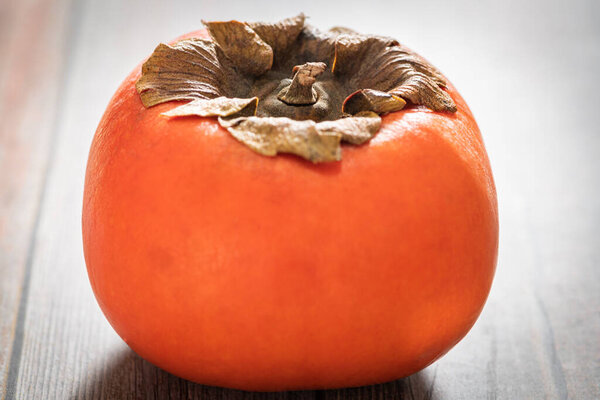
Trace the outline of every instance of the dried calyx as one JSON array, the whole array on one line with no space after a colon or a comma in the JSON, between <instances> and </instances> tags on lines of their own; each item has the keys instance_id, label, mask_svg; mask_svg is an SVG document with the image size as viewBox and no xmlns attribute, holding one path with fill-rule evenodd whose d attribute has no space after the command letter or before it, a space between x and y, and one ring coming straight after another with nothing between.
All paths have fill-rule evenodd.
<instances>
[{"instance_id":1,"label":"dried calyx","mask_svg":"<svg viewBox=\"0 0 600 400\"><path fill-rule=\"evenodd\" d=\"M341 158L340 142L359 144L366 142L378 131L381 121L379 114L401 110L407 102L427 107L435 111L456 112L456 105L444 90L445 80L437 70L423 59L390 38L358 34L346 28L335 28L325 33L304 25L305 16L301 15L276 23L204 22L212 39L184 39L172 45L160 44L143 66L142 74L136 86L145 107L176 100L191 101L164 114L171 117L191 116L214 117L237 139L258 153L271 156L281 153L293 153L313 162L333 161Z\"/></svg>"}]
</instances>

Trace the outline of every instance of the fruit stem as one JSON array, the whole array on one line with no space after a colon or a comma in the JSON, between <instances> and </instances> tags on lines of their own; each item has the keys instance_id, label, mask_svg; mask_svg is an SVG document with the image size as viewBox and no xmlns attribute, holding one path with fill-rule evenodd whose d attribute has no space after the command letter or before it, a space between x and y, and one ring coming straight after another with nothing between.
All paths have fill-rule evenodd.
<instances>
[{"instance_id":1,"label":"fruit stem","mask_svg":"<svg viewBox=\"0 0 600 400\"><path fill-rule=\"evenodd\" d=\"M290 105L311 105L316 103L318 99L318 94L312 85L316 82L316 77L323 73L326 67L326 64L322 62L309 62L304 64L295 66L292 71L294 74L291 84L280 91L278 95L278 99Z\"/></svg>"}]
</instances>

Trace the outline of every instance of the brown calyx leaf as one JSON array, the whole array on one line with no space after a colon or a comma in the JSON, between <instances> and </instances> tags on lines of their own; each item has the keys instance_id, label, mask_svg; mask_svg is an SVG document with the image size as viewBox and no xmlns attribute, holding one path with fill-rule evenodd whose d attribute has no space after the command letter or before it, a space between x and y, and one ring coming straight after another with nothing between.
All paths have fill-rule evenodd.
<instances>
[{"instance_id":1,"label":"brown calyx leaf","mask_svg":"<svg viewBox=\"0 0 600 400\"><path fill-rule=\"evenodd\" d=\"M398 111L405 107L407 101L438 111L453 112L457 110L453 100L443 89L446 85L444 77L428 62L391 38L359 34L347 28L335 28L325 33L304 25L305 17L301 14L277 23L204 22L213 40L187 39L172 45L160 44L142 67L142 75L135 85L145 107L176 100L192 101L163 114L170 117L195 116L207 117L218 116L220 124L235 137L258 153L271 156L281 152L296 154L313 162L334 161L340 158L340 142L359 144L366 142L377 132L381 123L380 114Z\"/></svg>"},{"instance_id":2,"label":"brown calyx leaf","mask_svg":"<svg viewBox=\"0 0 600 400\"><path fill-rule=\"evenodd\" d=\"M219 123L224 127L238 140L260 154L268 156L274 156L279 153L288 153L298 155L314 163L332 161L339 161L341 157L340 141L344 140L353 144L360 144L371 138L379 128L381 119L377 114L367 113L360 116L345 118L333 121L316 122L309 120L299 121L284 117L242 117L230 119L219 118Z\"/></svg>"},{"instance_id":3,"label":"brown calyx leaf","mask_svg":"<svg viewBox=\"0 0 600 400\"><path fill-rule=\"evenodd\" d=\"M442 90L446 83L442 75L430 64L414 53L404 48L395 40L388 38L375 36L350 35L346 34L337 37L335 45L335 55L332 72L339 76L350 76L355 86L367 90L382 92L408 100L414 104L423 105L436 111L456 112L456 106L448 94ZM355 106L361 104L368 105L370 101L349 98L345 102L352 100ZM386 106L390 106L392 110L401 104L388 101ZM376 97L371 95L366 96L362 92L361 97ZM381 112L372 108L361 108Z\"/></svg>"},{"instance_id":4,"label":"brown calyx leaf","mask_svg":"<svg viewBox=\"0 0 600 400\"><path fill-rule=\"evenodd\" d=\"M142 66L142 75L136 83L136 88L145 107L150 107L162 103L175 100L191 100L199 98L213 98L222 95L220 89L220 81L223 74L223 70L219 62L213 41L198 39L185 39L172 46L164 44L159 44L150 57Z\"/></svg>"},{"instance_id":5,"label":"brown calyx leaf","mask_svg":"<svg viewBox=\"0 0 600 400\"><path fill-rule=\"evenodd\" d=\"M319 129L322 132L328 132L332 133L336 132L340 134L343 142L346 142L355 145L360 145L371 139L379 129L381 124L381 117L376 113L368 111L362 111L351 117L347 117L332 121L325 121L318 123Z\"/></svg>"},{"instance_id":6,"label":"brown calyx leaf","mask_svg":"<svg viewBox=\"0 0 600 400\"><path fill-rule=\"evenodd\" d=\"M336 26L329 29L328 32L337 35L347 34L352 35L359 35L359 33L354 30L353 29L342 26Z\"/></svg>"},{"instance_id":7,"label":"brown calyx leaf","mask_svg":"<svg viewBox=\"0 0 600 400\"><path fill-rule=\"evenodd\" d=\"M357 34L340 34L335 41L335 46L334 61L332 66L332 70L336 75L351 74L355 73L367 63L374 68L371 57L375 54L380 53L384 48L398 44L396 40L375 36L368 36Z\"/></svg>"},{"instance_id":8,"label":"brown calyx leaf","mask_svg":"<svg viewBox=\"0 0 600 400\"><path fill-rule=\"evenodd\" d=\"M257 33L246 24L238 21L216 22L207 22L203 21L211 36L223 52L242 73L248 74L254 76L260 76L269 70L273 63L273 49L266 43L261 38Z\"/></svg>"},{"instance_id":9,"label":"brown calyx leaf","mask_svg":"<svg viewBox=\"0 0 600 400\"><path fill-rule=\"evenodd\" d=\"M371 111L379 114L392 112L401 110L406 105L406 101L399 97L385 92L368 89L363 89L353 93L345 99L342 108L342 113L354 115L362 111Z\"/></svg>"},{"instance_id":10,"label":"brown calyx leaf","mask_svg":"<svg viewBox=\"0 0 600 400\"><path fill-rule=\"evenodd\" d=\"M330 65L333 58L335 47L335 39L338 34L327 32L322 32L310 26L305 26L298 38L297 42L293 46L289 55L289 61L292 66L301 64L310 61L320 61Z\"/></svg>"},{"instance_id":11,"label":"brown calyx leaf","mask_svg":"<svg viewBox=\"0 0 600 400\"><path fill-rule=\"evenodd\" d=\"M425 74L418 72L411 72L401 85L389 91L391 95L402 97L411 101L412 103L424 105L435 111L457 112L457 109L453 99Z\"/></svg>"},{"instance_id":12,"label":"brown calyx leaf","mask_svg":"<svg viewBox=\"0 0 600 400\"><path fill-rule=\"evenodd\" d=\"M217 116L225 117L234 115L239 116L248 116L255 115L258 103L258 97L246 99L222 97L211 99L197 99L162 114L171 117L196 116L206 117Z\"/></svg>"},{"instance_id":13,"label":"brown calyx leaf","mask_svg":"<svg viewBox=\"0 0 600 400\"><path fill-rule=\"evenodd\" d=\"M252 23L248 23L249 27L258 34L262 40L268 44L273 50L276 60L284 56L287 51L294 43L304 28L305 17L302 13L294 17L285 19L276 23L266 23L260 22Z\"/></svg>"},{"instance_id":14,"label":"brown calyx leaf","mask_svg":"<svg viewBox=\"0 0 600 400\"><path fill-rule=\"evenodd\" d=\"M317 128L317 123L311 120L299 121L283 117L241 117L229 120L219 118L220 124L224 127L238 140L260 154L268 156L274 156L278 153L289 153L298 155L314 163L326 161L337 161L341 159L341 150L339 145L341 138L340 133L321 134Z\"/></svg>"}]
</instances>

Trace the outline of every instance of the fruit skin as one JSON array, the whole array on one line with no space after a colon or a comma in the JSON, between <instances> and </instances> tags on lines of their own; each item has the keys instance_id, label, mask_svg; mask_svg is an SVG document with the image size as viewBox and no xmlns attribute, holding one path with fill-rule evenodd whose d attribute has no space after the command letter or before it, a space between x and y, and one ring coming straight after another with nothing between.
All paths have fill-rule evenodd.
<instances>
[{"instance_id":1,"label":"fruit skin","mask_svg":"<svg viewBox=\"0 0 600 400\"><path fill-rule=\"evenodd\" d=\"M266 391L357 386L393 380L417 372L443 355L467 333L480 313L490 289L496 265L498 236L497 200L491 171L479 130L464 100L451 85L447 88L459 108L455 114L436 113L420 108L411 108L384 116L380 131L366 146L344 146L342 162L315 165L294 156L263 157L240 144L212 118L166 118L160 114L182 103L173 102L145 109L134 87L140 73L139 65L120 87L108 105L92 143L86 174L83 208L83 245L90 281L97 299L110 324L132 349L147 360L176 375L200 383L241 389ZM205 30L183 36L206 36Z\"/></svg>"}]
</instances>

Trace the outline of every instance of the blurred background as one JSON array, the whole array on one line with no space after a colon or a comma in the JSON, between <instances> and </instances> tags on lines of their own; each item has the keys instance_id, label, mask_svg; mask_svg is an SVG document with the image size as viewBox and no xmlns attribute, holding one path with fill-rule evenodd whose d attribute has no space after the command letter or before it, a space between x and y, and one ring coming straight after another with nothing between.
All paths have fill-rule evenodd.
<instances>
[{"instance_id":1,"label":"blurred background","mask_svg":"<svg viewBox=\"0 0 600 400\"><path fill-rule=\"evenodd\" d=\"M598 76L600 69L600 2L593 0L561 1L312 1L244 1L0 0L0 399L59 398L372 398L451 399L600 398L600 135L600 102ZM496 279L487 304L474 330L445 357L415 376L391 383L358 389L318 392L254 394L210 388L185 382L153 367L132 353L111 329L96 304L86 276L80 233L81 202L87 153L98 121L121 80L160 43L201 27L201 20L275 21L304 11L310 24L323 29L344 24L360 32L392 36L430 60L453 82L470 106L480 126L495 175L499 199L500 249Z\"/></svg>"}]
</instances>

